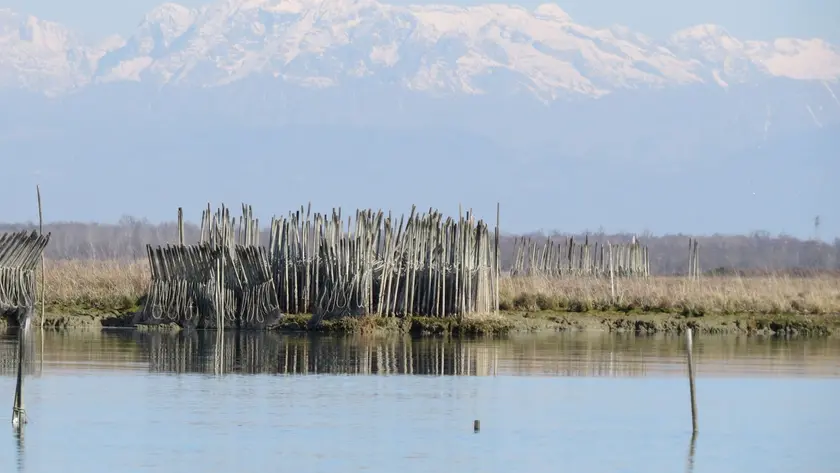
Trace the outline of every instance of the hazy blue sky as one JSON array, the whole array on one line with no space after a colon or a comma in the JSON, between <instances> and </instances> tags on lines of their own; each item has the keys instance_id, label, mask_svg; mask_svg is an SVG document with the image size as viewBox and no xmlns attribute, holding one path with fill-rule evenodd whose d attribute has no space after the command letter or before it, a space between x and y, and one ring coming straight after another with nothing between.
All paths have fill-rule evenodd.
<instances>
[{"instance_id":1,"label":"hazy blue sky","mask_svg":"<svg viewBox=\"0 0 840 473\"><path fill-rule=\"evenodd\" d=\"M827 39L836 44L840 44L840 0L705 0L701 1L659 0L564 0L557 3L579 23L597 26L621 24L655 37L663 37L675 30L700 23L715 23L723 26L736 36L751 39L766 39L780 36L819 37ZM95 36L102 36L115 33L128 34L147 11L163 1L157 0L0 0L1 6L32 14L42 18L61 22ZM484 0L437 0L433 2L409 0L394 0L388 3L442 3L469 4L490 3ZM529 8L545 2L538 0L502 2L520 4ZM212 2L205 0L183 0L178 2L186 6L196 6Z\"/></svg>"}]
</instances>

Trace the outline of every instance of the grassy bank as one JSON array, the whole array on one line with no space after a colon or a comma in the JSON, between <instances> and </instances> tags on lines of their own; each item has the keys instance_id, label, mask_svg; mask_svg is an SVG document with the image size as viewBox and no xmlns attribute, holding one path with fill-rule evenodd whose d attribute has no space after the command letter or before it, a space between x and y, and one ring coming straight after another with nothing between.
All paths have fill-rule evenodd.
<instances>
[{"instance_id":1,"label":"grassy bank","mask_svg":"<svg viewBox=\"0 0 840 473\"><path fill-rule=\"evenodd\" d=\"M314 329L336 331L401 330L419 333L502 333L514 331L600 328L619 331L630 330L639 332L682 331L688 324L703 332L736 331L754 333L820 333L837 332L840 325L840 278L831 276L813 277L765 276L756 277L718 276L692 281L677 277L654 277L644 280L616 280L614 299L609 280L584 278L566 279L529 278L517 279L503 278L500 289L500 315L481 317L460 322L454 320L417 317L406 320L375 318L329 321ZM149 273L146 261L121 262L113 261L46 261L46 296L47 326L124 325L140 307L147 287ZM307 330L308 316L288 316L278 329L286 330Z\"/></svg>"}]
</instances>

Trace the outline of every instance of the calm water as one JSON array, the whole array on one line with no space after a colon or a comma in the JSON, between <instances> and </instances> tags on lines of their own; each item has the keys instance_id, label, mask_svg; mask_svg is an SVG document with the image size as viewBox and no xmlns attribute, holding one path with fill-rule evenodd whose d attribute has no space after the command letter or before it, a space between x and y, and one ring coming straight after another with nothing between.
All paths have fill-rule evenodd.
<instances>
[{"instance_id":1,"label":"calm water","mask_svg":"<svg viewBox=\"0 0 840 473\"><path fill-rule=\"evenodd\" d=\"M12 333L0 342L0 401L8 403L0 422L9 430L0 437L0 472L232 472L236 471L357 472L675 472L838 472L837 447L840 436L840 342L833 340L783 340L725 337L698 337L695 347L698 372L699 434L692 446L683 338L675 337L638 337L603 334L565 334L522 336L504 340L449 341L402 338L334 337L228 334L219 342L215 333L187 335L83 332L47 333L42 341L36 330L33 362L27 368L25 399L29 421L21 438L14 434L10 423L16 343ZM481 433L473 434L473 419L481 419Z\"/></svg>"}]
</instances>

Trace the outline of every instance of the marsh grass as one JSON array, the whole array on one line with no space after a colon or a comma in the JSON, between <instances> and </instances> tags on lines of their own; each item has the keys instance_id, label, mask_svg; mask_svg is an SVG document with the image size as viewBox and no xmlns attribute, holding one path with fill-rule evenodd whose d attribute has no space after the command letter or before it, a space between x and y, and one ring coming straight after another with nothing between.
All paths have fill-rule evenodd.
<instances>
[{"instance_id":1,"label":"marsh grass","mask_svg":"<svg viewBox=\"0 0 840 473\"><path fill-rule=\"evenodd\" d=\"M45 265L46 307L48 311L69 310L80 311L124 311L139 307L142 298L147 290L150 275L147 261L83 260L47 260Z\"/></svg>"},{"instance_id":2,"label":"marsh grass","mask_svg":"<svg viewBox=\"0 0 840 473\"><path fill-rule=\"evenodd\" d=\"M504 278L500 285L500 310L548 310L576 312L600 311L681 313L687 315L760 313L765 314L824 314L840 312L840 277L828 276L806 277L770 276L755 277L724 276L699 278L696 282L680 277L652 277L645 279L616 279L615 300L612 296L609 279L578 278L553 279L537 277L521 278Z\"/></svg>"},{"instance_id":3,"label":"marsh grass","mask_svg":"<svg viewBox=\"0 0 840 473\"><path fill-rule=\"evenodd\" d=\"M612 299L609 280L582 277L561 279L537 277L515 278L503 277L500 286L500 309L504 311L633 312L665 312L689 315L761 313L766 314L817 314L840 313L840 277L831 275L806 277L765 275L752 277L730 276L712 276L693 281L680 277L652 277L645 279L616 279L616 300ZM89 260L67 261L47 260L46 265L46 310L103 311L125 311L139 306L146 291L150 274L147 261L113 261Z\"/></svg>"}]
</instances>

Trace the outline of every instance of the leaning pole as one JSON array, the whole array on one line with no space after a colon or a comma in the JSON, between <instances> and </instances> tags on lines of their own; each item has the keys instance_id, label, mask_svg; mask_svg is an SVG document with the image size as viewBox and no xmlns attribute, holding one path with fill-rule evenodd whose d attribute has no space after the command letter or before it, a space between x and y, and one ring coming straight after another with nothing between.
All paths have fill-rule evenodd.
<instances>
[{"instance_id":1,"label":"leaning pole","mask_svg":"<svg viewBox=\"0 0 840 473\"><path fill-rule=\"evenodd\" d=\"M18 324L18 335L17 378L12 416L12 423L17 429L26 423L23 392L24 366L32 319L37 301L36 282L36 268L49 241L50 234L43 235L38 232L21 231L13 233L0 233L0 315Z\"/></svg>"}]
</instances>

